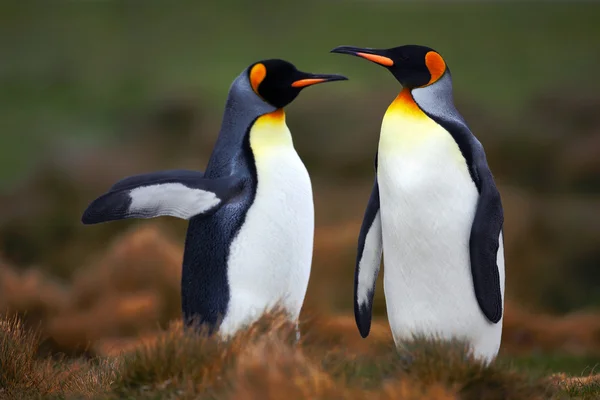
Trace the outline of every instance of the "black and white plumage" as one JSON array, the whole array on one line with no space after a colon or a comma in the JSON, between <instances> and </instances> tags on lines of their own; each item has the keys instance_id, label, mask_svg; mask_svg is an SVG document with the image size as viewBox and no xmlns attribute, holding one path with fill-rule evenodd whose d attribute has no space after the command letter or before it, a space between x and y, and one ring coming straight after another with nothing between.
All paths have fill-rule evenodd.
<instances>
[{"instance_id":1,"label":"black and white plumage","mask_svg":"<svg viewBox=\"0 0 600 400\"><path fill-rule=\"evenodd\" d=\"M413 338L414 333L467 340L471 345L475 356L488 361L496 357L501 341L504 287L503 212L500 195L488 165L483 147L454 106L450 71L439 54L430 48L410 45L387 49L376 49L341 46L332 51L361 57L386 67L404 87L386 111L382 124L376 164L377 175L360 232L355 275L355 309L357 325L362 336L367 337L370 328L374 287L382 258L373 256L382 252L385 265L384 287L389 321L395 342Z\"/></svg>"},{"instance_id":2,"label":"black and white plumage","mask_svg":"<svg viewBox=\"0 0 600 400\"><path fill-rule=\"evenodd\" d=\"M203 325L225 337L233 334L273 307L282 307L293 321L297 321L304 300L310 272L314 231L314 210L311 182L307 171L295 150L282 107L291 102L303 88L319 83L347 79L339 75L312 74L299 71L291 63L274 59L253 63L235 79L230 88L219 136L204 172L179 170L158 172L130 177L117 182L109 191L92 202L84 213L82 222L90 224L128 218L147 218L170 216L189 220L184 252L181 288L183 314L186 324Z\"/></svg>"},{"instance_id":3,"label":"black and white plumage","mask_svg":"<svg viewBox=\"0 0 600 400\"><path fill-rule=\"evenodd\" d=\"M354 293L354 309L356 322L360 333L363 338L368 336L370 330L373 300L375 291L376 280L379 273L383 250L379 190L377 179L376 177L365 212L359 236L357 262L355 270ZM375 164L377 172L377 158Z\"/></svg>"},{"instance_id":4,"label":"black and white plumage","mask_svg":"<svg viewBox=\"0 0 600 400\"><path fill-rule=\"evenodd\" d=\"M205 179L202 172L185 170L170 170L138 175L126 178L113 185L108 192L92 202L85 211L82 218L83 224L90 224L130 218L153 218L161 216L171 216L187 220L198 215L206 215L215 211L232 196L241 191L243 182L236 177L230 177L218 179Z\"/></svg>"}]
</instances>

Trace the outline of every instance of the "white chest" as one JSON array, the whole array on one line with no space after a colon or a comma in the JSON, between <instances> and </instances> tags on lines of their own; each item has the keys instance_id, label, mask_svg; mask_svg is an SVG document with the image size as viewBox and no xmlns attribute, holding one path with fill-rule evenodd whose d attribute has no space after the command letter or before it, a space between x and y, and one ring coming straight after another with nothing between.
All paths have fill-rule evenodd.
<instances>
[{"instance_id":1,"label":"white chest","mask_svg":"<svg viewBox=\"0 0 600 400\"><path fill-rule=\"evenodd\" d=\"M378 173L384 229L387 222L394 225L396 229L414 230L413 235L433 235L440 238L446 233L470 231L472 221L478 196L477 190L471 178L464 158L456 142L449 133L419 110L394 104L403 99L394 101L383 121L379 146ZM468 234L464 237L446 238L443 242L458 240L468 242Z\"/></svg>"},{"instance_id":2,"label":"white chest","mask_svg":"<svg viewBox=\"0 0 600 400\"><path fill-rule=\"evenodd\" d=\"M468 242L478 197L476 188L470 177L465 161L451 135L431 120L406 118L394 115L384 120L379 149L378 176L380 192L384 253L386 264L386 278L407 285L407 290L415 292L414 296L426 299L441 289L445 291L468 286L471 282ZM471 284L469 294L473 292Z\"/></svg>"},{"instance_id":3,"label":"white chest","mask_svg":"<svg viewBox=\"0 0 600 400\"><path fill-rule=\"evenodd\" d=\"M454 336L470 338L474 343L494 337L489 347L491 352L496 351L499 344L499 325L488 324L476 303L470 266L469 238L479 195L469 173L465 160L451 135L417 108L412 99L402 99L402 93L387 112L383 122L379 147L378 170L385 270L384 283L389 320L395 339L408 338L414 333L435 333L447 337Z\"/></svg>"},{"instance_id":4,"label":"white chest","mask_svg":"<svg viewBox=\"0 0 600 400\"><path fill-rule=\"evenodd\" d=\"M230 289L230 300L226 316L221 327L221 333L229 334L258 317L262 311L280 303L290 314L292 319L298 318L307 288L312 258L314 227L314 209L311 183L306 169L294 149L290 133L284 122L268 116L266 121L257 120L250 133L250 143L254 155L258 182L254 201L247 213L243 226L232 244L228 264L228 281Z\"/></svg>"}]
</instances>

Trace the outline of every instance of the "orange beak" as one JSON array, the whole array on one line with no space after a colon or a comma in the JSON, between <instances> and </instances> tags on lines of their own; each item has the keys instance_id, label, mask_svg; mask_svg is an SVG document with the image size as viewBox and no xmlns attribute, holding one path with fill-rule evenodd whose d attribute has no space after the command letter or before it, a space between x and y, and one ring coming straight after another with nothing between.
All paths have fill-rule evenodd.
<instances>
[{"instance_id":1,"label":"orange beak","mask_svg":"<svg viewBox=\"0 0 600 400\"><path fill-rule=\"evenodd\" d=\"M378 53L382 51L374 49L366 48L361 48L349 46L339 46L330 51L334 53L348 54L364 58L375 63L386 67L390 67L394 65L394 61L388 57Z\"/></svg>"},{"instance_id":2,"label":"orange beak","mask_svg":"<svg viewBox=\"0 0 600 400\"><path fill-rule=\"evenodd\" d=\"M306 78L300 79L293 82L291 86L297 88L302 88L321 83L334 81L347 80L346 76L339 75L329 74L331 75L325 74L315 74L301 73L306 76Z\"/></svg>"},{"instance_id":3,"label":"orange beak","mask_svg":"<svg viewBox=\"0 0 600 400\"><path fill-rule=\"evenodd\" d=\"M300 88L303 87L309 86L315 84L324 82L325 80L321 78L321 79L314 78L310 78L308 79L304 79L298 80L292 83L292 87Z\"/></svg>"}]
</instances>

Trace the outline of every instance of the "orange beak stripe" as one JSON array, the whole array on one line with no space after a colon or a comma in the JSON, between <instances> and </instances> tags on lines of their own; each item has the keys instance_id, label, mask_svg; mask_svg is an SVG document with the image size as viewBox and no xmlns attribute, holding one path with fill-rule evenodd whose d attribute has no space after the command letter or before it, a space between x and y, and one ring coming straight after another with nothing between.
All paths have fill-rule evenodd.
<instances>
[{"instance_id":1,"label":"orange beak stripe","mask_svg":"<svg viewBox=\"0 0 600 400\"><path fill-rule=\"evenodd\" d=\"M292 87L299 88L308 86L326 81L326 79L318 78L319 79L315 78L311 79L303 79L296 81L292 83Z\"/></svg>"},{"instance_id":2,"label":"orange beak stripe","mask_svg":"<svg viewBox=\"0 0 600 400\"><path fill-rule=\"evenodd\" d=\"M358 52L356 55L381 65L386 66L393 66L394 64L393 60L387 57L382 56L373 54Z\"/></svg>"}]
</instances>

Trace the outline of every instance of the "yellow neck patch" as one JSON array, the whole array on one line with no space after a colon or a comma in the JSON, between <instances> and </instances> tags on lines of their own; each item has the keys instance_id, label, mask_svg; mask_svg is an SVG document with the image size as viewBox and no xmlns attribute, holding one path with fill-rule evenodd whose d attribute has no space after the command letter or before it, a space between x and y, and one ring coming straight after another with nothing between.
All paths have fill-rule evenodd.
<instances>
[{"instance_id":1,"label":"yellow neck patch","mask_svg":"<svg viewBox=\"0 0 600 400\"><path fill-rule=\"evenodd\" d=\"M400 93L387 109L382 124L379 147L379 151L383 154L399 153L404 154L410 152L418 146L425 145L427 141L431 139L431 135L436 132L438 125L433 121L427 117L415 102L411 94L410 90L405 88Z\"/></svg>"},{"instance_id":2,"label":"yellow neck patch","mask_svg":"<svg viewBox=\"0 0 600 400\"><path fill-rule=\"evenodd\" d=\"M456 152L456 157L461 156L458 147L448 132L424 113L415 102L409 89L403 89L387 110L382 123L379 146L379 150L383 157L390 155L399 155L403 157L418 157L424 149L432 149L442 143L447 143L452 152Z\"/></svg>"},{"instance_id":3,"label":"yellow neck patch","mask_svg":"<svg viewBox=\"0 0 600 400\"><path fill-rule=\"evenodd\" d=\"M249 134L250 146L255 156L258 157L271 151L275 151L279 148L284 147L293 147L293 143L291 134L285 122L285 111L281 108L273 112L263 115L256 120L251 129Z\"/></svg>"},{"instance_id":4,"label":"yellow neck patch","mask_svg":"<svg viewBox=\"0 0 600 400\"><path fill-rule=\"evenodd\" d=\"M386 116L389 114L401 114L414 117L423 117L427 118L423 112L418 106L415 102L413 98L409 89L404 88L392 103L391 103L386 112Z\"/></svg>"},{"instance_id":5,"label":"yellow neck patch","mask_svg":"<svg viewBox=\"0 0 600 400\"><path fill-rule=\"evenodd\" d=\"M379 144L379 152L383 158L399 156L405 159L421 159L429 154L435 154L434 159L442 152L448 152L459 165L464 166L465 162L458 146L450 134L440 125L426 115L415 102L409 89L403 89L397 97L388 108L383 119Z\"/></svg>"}]
</instances>

